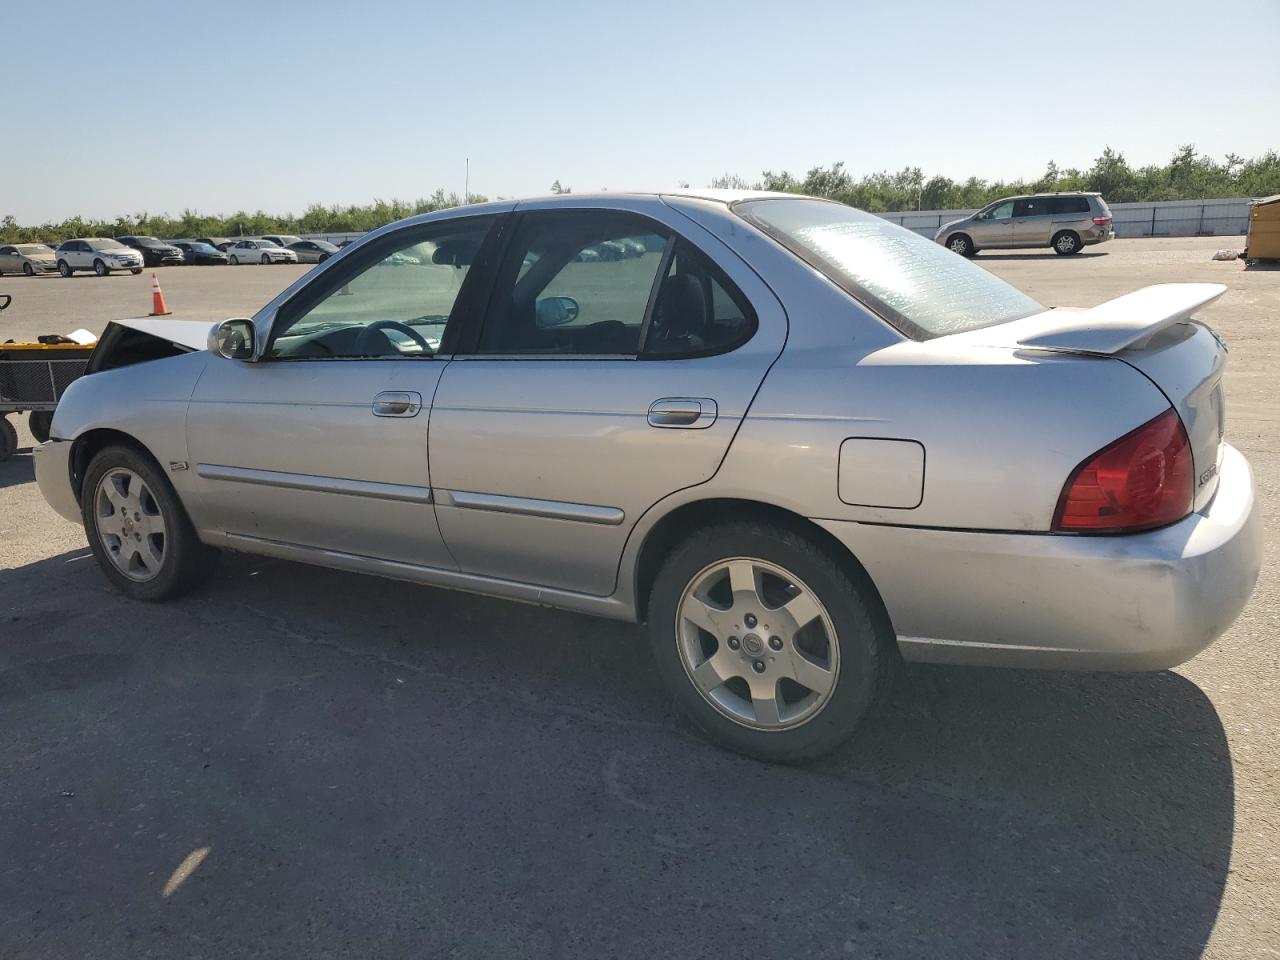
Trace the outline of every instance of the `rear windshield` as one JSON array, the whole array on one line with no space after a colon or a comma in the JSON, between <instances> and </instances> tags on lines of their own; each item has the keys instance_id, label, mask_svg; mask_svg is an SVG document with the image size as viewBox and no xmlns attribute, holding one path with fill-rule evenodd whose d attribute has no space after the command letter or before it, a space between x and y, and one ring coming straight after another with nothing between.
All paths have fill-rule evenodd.
<instances>
[{"instance_id":1,"label":"rear windshield","mask_svg":"<svg viewBox=\"0 0 1280 960\"><path fill-rule=\"evenodd\" d=\"M798 198L741 201L733 206L735 212L762 229L911 339L924 340L1006 322L1044 311L1045 307L975 264L940 245L884 219L835 202Z\"/></svg>"}]
</instances>

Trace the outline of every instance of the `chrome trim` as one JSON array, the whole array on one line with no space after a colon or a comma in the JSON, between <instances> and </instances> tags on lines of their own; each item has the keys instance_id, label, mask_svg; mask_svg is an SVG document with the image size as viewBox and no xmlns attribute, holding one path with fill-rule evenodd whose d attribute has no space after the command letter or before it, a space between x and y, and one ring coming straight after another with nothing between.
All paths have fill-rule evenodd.
<instances>
[{"instance_id":1,"label":"chrome trim","mask_svg":"<svg viewBox=\"0 0 1280 960\"><path fill-rule=\"evenodd\" d=\"M438 505L526 516L540 517L614 526L622 524L626 514L619 508L470 492L439 490L434 492Z\"/></svg>"},{"instance_id":2,"label":"chrome trim","mask_svg":"<svg viewBox=\"0 0 1280 960\"><path fill-rule=\"evenodd\" d=\"M613 596L601 596L543 587L531 584L343 552L329 549L310 547L243 534L207 531L201 531L201 539L209 544L331 568L371 574L404 581L580 612L612 619L635 622L636 614L632 607Z\"/></svg>"},{"instance_id":3,"label":"chrome trim","mask_svg":"<svg viewBox=\"0 0 1280 960\"><path fill-rule=\"evenodd\" d=\"M196 465L196 475L204 479L239 482L249 484L396 501L426 503L432 503L432 489L428 487L299 474L201 463Z\"/></svg>"},{"instance_id":4,"label":"chrome trim","mask_svg":"<svg viewBox=\"0 0 1280 960\"><path fill-rule=\"evenodd\" d=\"M422 408L422 395L415 391L385 391L376 395L372 402L372 412L374 416L383 417L399 417L410 418L416 416Z\"/></svg>"}]
</instances>

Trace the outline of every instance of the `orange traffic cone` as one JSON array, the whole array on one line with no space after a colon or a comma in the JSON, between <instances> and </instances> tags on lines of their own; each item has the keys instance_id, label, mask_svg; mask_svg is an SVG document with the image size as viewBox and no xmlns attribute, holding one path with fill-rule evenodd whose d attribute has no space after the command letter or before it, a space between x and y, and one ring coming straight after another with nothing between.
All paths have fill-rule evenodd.
<instances>
[{"instance_id":1,"label":"orange traffic cone","mask_svg":"<svg viewBox=\"0 0 1280 960\"><path fill-rule=\"evenodd\" d=\"M167 307L156 273L152 272L153 287L152 292L153 302L153 306L150 316L164 316L172 314Z\"/></svg>"}]
</instances>

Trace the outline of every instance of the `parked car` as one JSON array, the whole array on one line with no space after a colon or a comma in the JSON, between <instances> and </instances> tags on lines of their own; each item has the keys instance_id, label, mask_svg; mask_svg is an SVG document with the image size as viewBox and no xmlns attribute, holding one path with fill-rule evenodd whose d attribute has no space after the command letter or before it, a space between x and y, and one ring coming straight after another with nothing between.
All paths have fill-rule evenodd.
<instances>
[{"instance_id":1,"label":"parked car","mask_svg":"<svg viewBox=\"0 0 1280 960\"><path fill-rule=\"evenodd\" d=\"M291 244L286 248L293 251L297 256L299 263L322 263L339 250L338 246L323 240L300 240Z\"/></svg>"},{"instance_id":2,"label":"parked car","mask_svg":"<svg viewBox=\"0 0 1280 960\"><path fill-rule=\"evenodd\" d=\"M350 238L346 238L338 242L336 245L340 249L350 245L356 241Z\"/></svg>"},{"instance_id":3,"label":"parked car","mask_svg":"<svg viewBox=\"0 0 1280 960\"><path fill-rule=\"evenodd\" d=\"M61 516L80 521L107 580L136 600L173 598L206 578L220 547L646 622L658 671L692 719L721 745L772 761L811 757L848 738L888 687L899 660L1057 668L1148 670L1177 665L1212 643L1240 613L1260 572L1262 530L1248 462L1222 437L1224 346L1194 315L1226 290L1218 284L1158 284L1084 311L1049 309L976 265L888 221L827 200L709 190L688 195L583 195L462 207L395 223L305 275L250 318L207 326L151 318L108 326L87 375L70 385L34 461L41 492ZM643 260L579 262L579 251L633 238L652 250L656 236L666 252ZM432 268L391 271L380 265L395 251L426 259Z\"/></svg>"},{"instance_id":4,"label":"parked car","mask_svg":"<svg viewBox=\"0 0 1280 960\"><path fill-rule=\"evenodd\" d=\"M225 265L229 263L229 259L227 255L213 246L205 242L190 240L175 240L171 244L183 253L183 262L190 265Z\"/></svg>"},{"instance_id":5,"label":"parked car","mask_svg":"<svg viewBox=\"0 0 1280 960\"><path fill-rule=\"evenodd\" d=\"M264 235L259 239L267 240L281 247L288 248L293 244L299 242L302 238L292 235Z\"/></svg>"},{"instance_id":6,"label":"parked car","mask_svg":"<svg viewBox=\"0 0 1280 960\"><path fill-rule=\"evenodd\" d=\"M22 244L0 245L0 274L9 273L13 274L22 273L28 276L57 271L56 255L52 247L39 243L20 243Z\"/></svg>"},{"instance_id":7,"label":"parked car","mask_svg":"<svg viewBox=\"0 0 1280 960\"><path fill-rule=\"evenodd\" d=\"M204 243L218 250L222 250L223 246L233 243L234 239L219 237L204 237L200 238L195 238L195 242Z\"/></svg>"},{"instance_id":8,"label":"parked car","mask_svg":"<svg viewBox=\"0 0 1280 960\"><path fill-rule=\"evenodd\" d=\"M1027 247L1050 247L1059 255L1074 255L1085 247L1114 239L1112 213L1100 193L1039 194L1007 198L989 204L972 216L941 225L935 235L935 241L964 256L973 256L982 249L1001 249Z\"/></svg>"},{"instance_id":9,"label":"parked car","mask_svg":"<svg viewBox=\"0 0 1280 960\"><path fill-rule=\"evenodd\" d=\"M70 277L75 271L92 270L99 276L106 276L114 269L127 269L135 275L142 272L144 261L140 252L113 239L101 238L86 238L64 241L55 252L57 269L63 277Z\"/></svg>"},{"instance_id":10,"label":"parked car","mask_svg":"<svg viewBox=\"0 0 1280 960\"><path fill-rule=\"evenodd\" d=\"M151 267L166 265L181 265L184 260L183 252L173 245L149 236L124 236L115 238L121 243L138 251L142 254L144 266Z\"/></svg>"},{"instance_id":11,"label":"parked car","mask_svg":"<svg viewBox=\"0 0 1280 960\"><path fill-rule=\"evenodd\" d=\"M277 245L272 241L265 239L243 239L230 244L224 249L229 258L231 265L238 265L244 263L298 263L297 254Z\"/></svg>"}]
</instances>

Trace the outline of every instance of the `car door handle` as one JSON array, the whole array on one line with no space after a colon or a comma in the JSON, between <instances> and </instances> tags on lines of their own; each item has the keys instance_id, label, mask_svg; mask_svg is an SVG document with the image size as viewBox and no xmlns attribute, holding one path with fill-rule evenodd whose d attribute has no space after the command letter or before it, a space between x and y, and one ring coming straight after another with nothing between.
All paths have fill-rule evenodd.
<instances>
[{"instance_id":1,"label":"car door handle","mask_svg":"<svg viewBox=\"0 0 1280 960\"><path fill-rule=\"evenodd\" d=\"M410 391L388 391L377 394L372 403L372 414L381 417L415 417L420 410L422 405L422 398L419 393Z\"/></svg>"},{"instance_id":2,"label":"car door handle","mask_svg":"<svg viewBox=\"0 0 1280 960\"><path fill-rule=\"evenodd\" d=\"M663 398L653 402L649 408L647 418L650 426L668 428L702 429L710 426L715 421L718 411L716 402L708 398Z\"/></svg>"}]
</instances>

